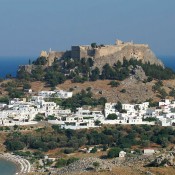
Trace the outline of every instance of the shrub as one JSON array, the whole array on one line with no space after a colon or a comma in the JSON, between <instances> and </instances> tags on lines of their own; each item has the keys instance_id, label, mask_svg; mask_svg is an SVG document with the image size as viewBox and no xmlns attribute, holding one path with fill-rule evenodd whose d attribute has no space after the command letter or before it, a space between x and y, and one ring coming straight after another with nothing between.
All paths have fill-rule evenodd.
<instances>
[{"instance_id":1,"label":"shrub","mask_svg":"<svg viewBox=\"0 0 175 175\"><path fill-rule=\"evenodd\" d=\"M120 92L122 93L126 93L126 89L122 89Z\"/></svg>"},{"instance_id":2,"label":"shrub","mask_svg":"<svg viewBox=\"0 0 175 175\"><path fill-rule=\"evenodd\" d=\"M117 87L121 84L120 83L115 81L112 81L108 84L112 86L110 87Z\"/></svg>"},{"instance_id":3,"label":"shrub","mask_svg":"<svg viewBox=\"0 0 175 175\"><path fill-rule=\"evenodd\" d=\"M23 89L30 89L31 87L32 86L28 83L26 83L23 85Z\"/></svg>"},{"instance_id":4,"label":"shrub","mask_svg":"<svg viewBox=\"0 0 175 175\"><path fill-rule=\"evenodd\" d=\"M100 166L99 162L93 162L93 166L96 168L98 168Z\"/></svg>"},{"instance_id":5,"label":"shrub","mask_svg":"<svg viewBox=\"0 0 175 175\"><path fill-rule=\"evenodd\" d=\"M67 162L65 159L60 159L56 162L55 166L58 168L60 168L66 166Z\"/></svg>"},{"instance_id":6,"label":"shrub","mask_svg":"<svg viewBox=\"0 0 175 175\"><path fill-rule=\"evenodd\" d=\"M5 143L6 146L9 151L22 150L25 146L26 145L22 142L17 140L7 140Z\"/></svg>"},{"instance_id":7,"label":"shrub","mask_svg":"<svg viewBox=\"0 0 175 175\"><path fill-rule=\"evenodd\" d=\"M95 43L91 43L91 47L94 48L98 47L96 46L98 45L94 42Z\"/></svg>"},{"instance_id":8,"label":"shrub","mask_svg":"<svg viewBox=\"0 0 175 175\"><path fill-rule=\"evenodd\" d=\"M113 148L111 148L108 152L108 153L107 157L110 158L118 157L119 155L119 151L120 153L121 149L117 147Z\"/></svg>"},{"instance_id":9,"label":"shrub","mask_svg":"<svg viewBox=\"0 0 175 175\"><path fill-rule=\"evenodd\" d=\"M97 152L97 148L95 147L89 152L92 153L96 153Z\"/></svg>"},{"instance_id":10,"label":"shrub","mask_svg":"<svg viewBox=\"0 0 175 175\"><path fill-rule=\"evenodd\" d=\"M96 126L100 126L101 122L102 121L96 120L95 123Z\"/></svg>"},{"instance_id":11,"label":"shrub","mask_svg":"<svg viewBox=\"0 0 175 175\"><path fill-rule=\"evenodd\" d=\"M119 151L120 153L121 149L117 147L113 148L111 148L108 152L107 157L110 158L118 157L119 155Z\"/></svg>"},{"instance_id":12,"label":"shrub","mask_svg":"<svg viewBox=\"0 0 175 175\"><path fill-rule=\"evenodd\" d=\"M41 121L45 118L41 115L36 115L34 119L36 121Z\"/></svg>"},{"instance_id":13,"label":"shrub","mask_svg":"<svg viewBox=\"0 0 175 175\"><path fill-rule=\"evenodd\" d=\"M109 114L107 117L108 120L114 120L118 118L119 117L115 114Z\"/></svg>"},{"instance_id":14,"label":"shrub","mask_svg":"<svg viewBox=\"0 0 175 175\"><path fill-rule=\"evenodd\" d=\"M64 148L64 153L67 154L73 153L74 151L74 149L72 148L66 148L65 150Z\"/></svg>"},{"instance_id":15,"label":"shrub","mask_svg":"<svg viewBox=\"0 0 175 175\"><path fill-rule=\"evenodd\" d=\"M148 121L149 122L156 121L158 120L154 117L148 117L142 120L144 121Z\"/></svg>"},{"instance_id":16,"label":"shrub","mask_svg":"<svg viewBox=\"0 0 175 175\"><path fill-rule=\"evenodd\" d=\"M79 160L79 158L72 157L67 160L67 165L68 165Z\"/></svg>"}]
</instances>

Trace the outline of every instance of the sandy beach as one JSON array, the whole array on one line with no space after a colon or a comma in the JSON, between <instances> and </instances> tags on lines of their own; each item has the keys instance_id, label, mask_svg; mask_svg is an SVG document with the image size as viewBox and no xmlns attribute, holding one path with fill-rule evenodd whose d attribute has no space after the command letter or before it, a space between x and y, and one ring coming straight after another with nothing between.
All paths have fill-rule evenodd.
<instances>
[{"instance_id":1,"label":"sandy beach","mask_svg":"<svg viewBox=\"0 0 175 175\"><path fill-rule=\"evenodd\" d=\"M12 162L16 164L17 168L16 175L23 175L28 173L31 172L31 165L29 161L19 156L8 153L3 153L1 154L0 155L0 159L4 159Z\"/></svg>"}]
</instances>

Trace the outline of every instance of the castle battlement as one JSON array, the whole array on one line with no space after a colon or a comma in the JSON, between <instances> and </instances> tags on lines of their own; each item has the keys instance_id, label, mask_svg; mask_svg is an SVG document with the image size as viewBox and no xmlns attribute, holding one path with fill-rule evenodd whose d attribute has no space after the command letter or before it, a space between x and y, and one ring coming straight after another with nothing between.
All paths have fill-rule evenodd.
<instances>
[{"instance_id":1,"label":"castle battlement","mask_svg":"<svg viewBox=\"0 0 175 175\"><path fill-rule=\"evenodd\" d=\"M134 41L128 42L124 42L120 40L116 40L114 45L98 45L95 47L90 46L92 45L85 45L73 46L72 45L71 50L63 52L49 51L51 52L42 51L40 56L43 56L47 58L48 62L48 66L51 66L55 59L63 58L64 59L65 57L69 58L78 59L85 58L89 58L89 57L93 58L96 63L98 62L101 66L100 62L104 62L108 60L112 64L113 64L119 60L122 62L124 58L129 59L134 58L138 60L142 60L144 62L148 62L148 61L152 64L158 64L163 66L162 62L156 58L156 57L147 44L136 44L132 42Z\"/></svg>"},{"instance_id":2,"label":"castle battlement","mask_svg":"<svg viewBox=\"0 0 175 175\"><path fill-rule=\"evenodd\" d=\"M93 48L89 45L72 46L71 51L71 57L74 58L87 58L92 57L94 58L103 57L107 56L112 55L120 51L125 47L129 47L129 45L132 49L133 47L133 51L132 50L130 54L133 58L134 56L133 52L134 54L136 52L137 48L139 48L143 47L148 48L149 46L145 44L136 44L131 41L132 42L124 42L120 40L116 40L115 44L113 45L100 45L94 48ZM140 53L138 54L136 53L135 55L141 55ZM140 57L139 59L141 59Z\"/></svg>"}]
</instances>

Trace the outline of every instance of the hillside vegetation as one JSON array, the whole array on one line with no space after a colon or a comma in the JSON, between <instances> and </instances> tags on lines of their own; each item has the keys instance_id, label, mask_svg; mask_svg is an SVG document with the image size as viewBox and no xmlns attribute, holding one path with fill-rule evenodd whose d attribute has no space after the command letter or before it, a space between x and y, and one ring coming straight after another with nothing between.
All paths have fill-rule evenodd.
<instances>
[{"instance_id":1,"label":"hillside vegetation","mask_svg":"<svg viewBox=\"0 0 175 175\"><path fill-rule=\"evenodd\" d=\"M13 98L17 97L20 98L26 96L25 89L31 88L35 91L48 90L52 90L56 88L60 88L69 91L73 91L74 94L79 93L83 90L85 90L90 87L91 88L92 96L98 99L102 98L102 97L107 99L107 101L114 102L118 101L130 103L137 102L142 102L147 100L152 101L157 101L163 98L175 98L175 85L174 80L175 74L172 70L168 68L164 68L161 66L148 63L143 63L135 59L128 60L124 59L122 63L119 61L112 66L106 63L100 71L98 67L94 67L95 60L91 58L73 59L67 58L60 60L55 60L51 66L47 67L47 59L44 57L39 57L32 65L28 65L30 69L25 67L20 67L17 74L17 79L13 79L0 82L1 87L0 91L1 93L0 102L8 102L9 98ZM91 103L85 103L89 105ZM72 100L75 98L74 96Z\"/></svg>"},{"instance_id":2,"label":"hillside vegetation","mask_svg":"<svg viewBox=\"0 0 175 175\"><path fill-rule=\"evenodd\" d=\"M148 63L144 63L144 64L140 61L133 59L128 60L124 59L122 64L120 60L111 67L108 63L104 65L101 72L98 67L93 67L95 61L91 58L85 59L86 58L78 59L74 59L66 58L62 60L55 61L52 66L49 67L45 66L47 62L45 57L40 57L35 61L33 63L32 69L29 73L25 68L21 68L18 72L17 76L19 79L23 79L33 81L46 81L50 86L55 87L56 85L64 83L66 80L70 80L73 82L78 82L82 83L86 81L90 81L103 80L107 79L110 80L117 80L122 81L129 77L129 76L134 74L133 70L138 66L142 67L147 77L144 81L147 82L153 79L164 80L173 79L175 76L174 72L168 68L164 68L161 66Z\"/></svg>"},{"instance_id":3,"label":"hillside vegetation","mask_svg":"<svg viewBox=\"0 0 175 175\"><path fill-rule=\"evenodd\" d=\"M86 130L76 130L78 131L67 129L68 130L61 129L59 125L54 125L50 128L46 127L40 128L28 133L22 133L19 129L19 127L17 127L15 132L10 132L7 137L5 143L6 147L8 151L15 151L25 149L35 149L39 150L43 152L54 149L58 148L62 148L66 154L68 154L77 151L80 147L85 146L93 146L91 145L103 147L105 151L108 148L114 148L130 150L131 148L136 147L142 148L151 146L152 145L157 145L157 147L166 147L171 144L175 144L175 139L174 137L175 131L170 127L151 126L147 125L140 126L136 125L130 126L124 126L120 125L116 126L109 126L96 129ZM108 155L111 158L117 156L115 152L111 149Z\"/></svg>"}]
</instances>

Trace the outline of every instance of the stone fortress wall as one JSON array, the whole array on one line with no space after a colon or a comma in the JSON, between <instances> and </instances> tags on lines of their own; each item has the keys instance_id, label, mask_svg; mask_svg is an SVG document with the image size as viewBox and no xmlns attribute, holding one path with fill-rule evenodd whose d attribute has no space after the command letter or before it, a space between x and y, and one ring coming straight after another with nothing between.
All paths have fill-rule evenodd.
<instances>
[{"instance_id":1,"label":"stone fortress wall","mask_svg":"<svg viewBox=\"0 0 175 175\"><path fill-rule=\"evenodd\" d=\"M91 57L96 58L103 57L111 55L120 51L125 47L127 46L142 47L148 48L148 45L144 44L135 44L132 42L124 42L120 40L116 40L116 43L113 45L108 45L98 46L97 48L93 48L89 45L81 46L72 46L71 53L71 57L74 58L87 58ZM133 52L130 53L130 56L133 57L139 58L143 55L142 54L141 52L134 52L134 49Z\"/></svg>"},{"instance_id":2,"label":"stone fortress wall","mask_svg":"<svg viewBox=\"0 0 175 175\"><path fill-rule=\"evenodd\" d=\"M41 57L45 57L46 58L48 63L47 66L51 66L52 64L55 60L55 59L59 59L67 57L70 57L71 55L71 51L65 51L67 52L62 51L62 52L55 51L51 51L51 48L49 52L45 51L41 51L40 56Z\"/></svg>"},{"instance_id":3,"label":"stone fortress wall","mask_svg":"<svg viewBox=\"0 0 175 175\"><path fill-rule=\"evenodd\" d=\"M48 53L44 51L42 51L40 56L43 56L47 58L48 62L48 66L51 66L55 59L59 59L67 57L74 58L88 58L90 57L94 59L95 66L97 66L100 68L105 64L107 63L111 65L111 66L118 61L118 60L122 62L124 58L129 59L134 58L138 60L142 60L144 62L148 62L148 60L151 64L155 64L163 66L163 63L159 60L156 57L147 44L136 44L132 42L124 42L120 40L116 40L115 44L113 45L101 45L94 48L93 48L89 45L72 46L70 51L61 52L51 51L51 49Z\"/></svg>"}]
</instances>

